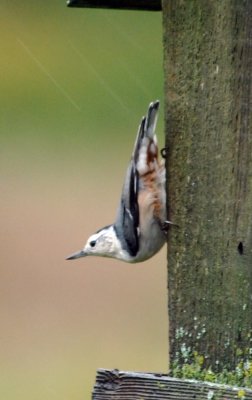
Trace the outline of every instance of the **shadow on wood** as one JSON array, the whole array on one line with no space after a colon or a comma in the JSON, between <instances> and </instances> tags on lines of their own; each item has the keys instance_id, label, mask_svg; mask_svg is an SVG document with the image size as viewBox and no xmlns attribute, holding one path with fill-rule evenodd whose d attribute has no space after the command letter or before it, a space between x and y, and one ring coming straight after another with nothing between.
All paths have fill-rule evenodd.
<instances>
[{"instance_id":1,"label":"shadow on wood","mask_svg":"<svg viewBox=\"0 0 252 400\"><path fill-rule=\"evenodd\" d=\"M170 377L166 375L149 373L138 373L115 370L98 369L97 375L92 397L93 400L107 400L111 399L116 400L130 400L134 399L155 400L168 399L207 400L216 399L220 400L243 399L249 400L252 399L252 390L225 385L202 382L194 380L184 380Z\"/></svg>"},{"instance_id":2,"label":"shadow on wood","mask_svg":"<svg viewBox=\"0 0 252 400\"><path fill-rule=\"evenodd\" d=\"M70 7L74 7L97 8L107 8L112 9L131 10L154 11L161 11L162 7L161 0L147 0L149 1L143 0L67 0L67 5Z\"/></svg>"}]
</instances>

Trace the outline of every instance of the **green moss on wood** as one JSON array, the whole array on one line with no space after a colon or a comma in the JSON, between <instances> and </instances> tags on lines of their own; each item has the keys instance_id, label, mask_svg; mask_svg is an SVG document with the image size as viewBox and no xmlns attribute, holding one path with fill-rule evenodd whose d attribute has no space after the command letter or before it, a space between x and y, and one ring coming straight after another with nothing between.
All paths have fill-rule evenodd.
<instances>
[{"instance_id":1,"label":"green moss on wood","mask_svg":"<svg viewBox=\"0 0 252 400\"><path fill-rule=\"evenodd\" d=\"M173 362L171 366L171 373L173 377L185 379L195 379L201 381L206 381L214 383L225 384L233 386L252 388L252 359L246 359L246 361L242 361L237 364L234 370L230 371L224 368L221 372L215 372L212 368L203 368L204 362L204 356L200 355L195 352L193 356L194 361L191 363L187 363L181 364L181 362L176 363L176 361Z\"/></svg>"}]
</instances>

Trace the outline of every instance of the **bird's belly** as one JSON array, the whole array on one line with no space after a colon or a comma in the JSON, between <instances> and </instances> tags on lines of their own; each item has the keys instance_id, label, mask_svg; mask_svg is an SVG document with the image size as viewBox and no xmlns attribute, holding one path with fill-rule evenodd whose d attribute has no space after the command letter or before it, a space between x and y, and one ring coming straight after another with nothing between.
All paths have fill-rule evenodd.
<instances>
[{"instance_id":1,"label":"bird's belly","mask_svg":"<svg viewBox=\"0 0 252 400\"><path fill-rule=\"evenodd\" d=\"M165 234L161 229L159 223L155 223L149 226L149 230L145 232L141 232L140 235L140 246L139 251L134 261L138 262L146 260L154 255L161 249L164 244L166 240L166 238Z\"/></svg>"},{"instance_id":2,"label":"bird's belly","mask_svg":"<svg viewBox=\"0 0 252 400\"><path fill-rule=\"evenodd\" d=\"M165 197L165 192L163 183L159 189L152 192L144 190L140 191L139 196L140 210L140 221L139 250L134 261L132 262L138 262L143 261L151 257L159 251L166 241L166 237L165 233L161 228L161 224L166 220Z\"/></svg>"}]
</instances>

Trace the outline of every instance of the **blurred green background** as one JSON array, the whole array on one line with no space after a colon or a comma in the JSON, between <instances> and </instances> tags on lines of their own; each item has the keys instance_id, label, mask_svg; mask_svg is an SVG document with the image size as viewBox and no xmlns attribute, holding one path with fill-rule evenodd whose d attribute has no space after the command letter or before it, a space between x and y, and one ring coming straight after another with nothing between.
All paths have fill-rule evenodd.
<instances>
[{"instance_id":1,"label":"blurred green background","mask_svg":"<svg viewBox=\"0 0 252 400\"><path fill-rule=\"evenodd\" d=\"M1 278L0 283L0 398L6 400L85 399L90 398L96 370L100 367L139 371L167 371L167 335L166 248L151 260L141 264L130 265L110 259L90 258L65 262L64 257L81 248L89 235L102 226L113 222L127 165L132 149L138 125L150 101L163 98L162 45L162 28L161 13L76 9L68 9L64 1L1 0L0 9L0 44L1 50L0 77L0 203ZM158 126L159 142L164 144L162 104Z\"/></svg>"}]
</instances>

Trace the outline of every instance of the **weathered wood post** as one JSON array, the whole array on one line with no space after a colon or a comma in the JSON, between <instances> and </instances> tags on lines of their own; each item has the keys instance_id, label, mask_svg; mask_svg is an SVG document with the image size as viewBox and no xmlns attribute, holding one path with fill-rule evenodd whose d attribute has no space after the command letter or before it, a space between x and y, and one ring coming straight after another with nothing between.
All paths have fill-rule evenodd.
<instances>
[{"instance_id":1,"label":"weathered wood post","mask_svg":"<svg viewBox=\"0 0 252 400\"><path fill-rule=\"evenodd\" d=\"M180 227L171 227L168 234L168 286L169 304L168 308L170 357L169 374L174 375L198 371L201 378L212 372L217 374L224 371L235 371L236 367L245 368L252 379L252 0L247 0L163 0L165 103L165 120L167 155L167 186L169 218ZM141 398L150 399L225 399L230 398L252 399L252 391L175 378L153 374L98 370L92 400ZM68 0L69 7L94 7L147 10L161 10L161 0Z\"/></svg>"},{"instance_id":2,"label":"weathered wood post","mask_svg":"<svg viewBox=\"0 0 252 400\"><path fill-rule=\"evenodd\" d=\"M234 370L238 363L252 357L252 1L224 0L220 1L194 0L181 1L165 0L163 5L165 85L165 112L167 155L167 180L169 219L179 224L179 229L170 229L168 241L168 281L170 334L169 338L171 369L195 361L195 355L200 356L200 363L217 371L224 369Z\"/></svg>"}]
</instances>

